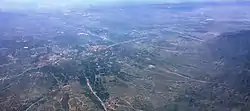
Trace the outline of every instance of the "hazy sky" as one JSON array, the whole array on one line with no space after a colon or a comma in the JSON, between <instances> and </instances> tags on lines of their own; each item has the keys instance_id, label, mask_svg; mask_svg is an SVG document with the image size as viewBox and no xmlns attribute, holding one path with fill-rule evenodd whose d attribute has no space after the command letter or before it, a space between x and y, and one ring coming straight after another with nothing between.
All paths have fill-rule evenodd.
<instances>
[{"instance_id":1,"label":"hazy sky","mask_svg":"<svg viewBox=\"0 0 250 111\"><path fill-rule=\"evenodd\" d=\"M189 1L196 2L213 1L233 1L231 0L0 0L0 4L1 2L10 3L57 3L61 2L66 3L79 3L77 2L86 3L100 3L107 2L105 3L110 2L185 2Z\"/></svg>"},{"instance_id":2,"label":"hazy sky","mask_svg":"<svg viewBox=\"0 0 250 111\"><path fill-rule=\"evenodd\" d=\"M51 8L60 7L64 6L64 7L68 6L77 5L82 4L80 5L98 4L102 4L121 3L129 2L144 3L152 3L163 2L161 3L175 2L179 3L180 2L199 2L216 1L224 1L222 2L231 1L241 1L239 0L0 0L0 8L4 9L5 8L33 8L42 7Z\"/></svg>"}]
</instances>

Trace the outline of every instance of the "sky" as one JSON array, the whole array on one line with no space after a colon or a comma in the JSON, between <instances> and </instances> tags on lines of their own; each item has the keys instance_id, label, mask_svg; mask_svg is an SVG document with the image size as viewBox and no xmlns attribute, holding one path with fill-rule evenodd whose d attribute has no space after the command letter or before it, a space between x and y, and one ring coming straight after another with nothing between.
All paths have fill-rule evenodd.
<instances>
[{"instance_id":1,"label":"sky","mask_svg":"<svg viewBox=\"0 0 250 111\"><path fill-rule=\"evenodd\" d=\"M107 2L105 3L110 2L185 2L189 1L196 2L214 1L233 1L231 0L0 0L0 2L6 2L21 3L34 3L38 2L43 3L48 2L46 3L62 2L67 3L65 2L70 3L70 2L73 3L79 2L83 3L85 2L86 3L103 3Z\"/></svg>"},{"instance_id":2,"label":"sky","mask_svg":"<svg viewBox=\"0 0 250 111\"><path fill-rule=\"evenodd\" d=\"M90 4L94 5L96 4L100 5L105 4L120 3L118 4L127 3L172 3L189 2L209 2L214 1L219 2L236 1L238 0L0 0L0 9L9 8L28 8L26 9L32 8L36 8L40 7L44 8L44 7L48 8L52 8L72 6L81 4L82 5L86 5L86 6Z\"/></svg>"}]
</instances>

